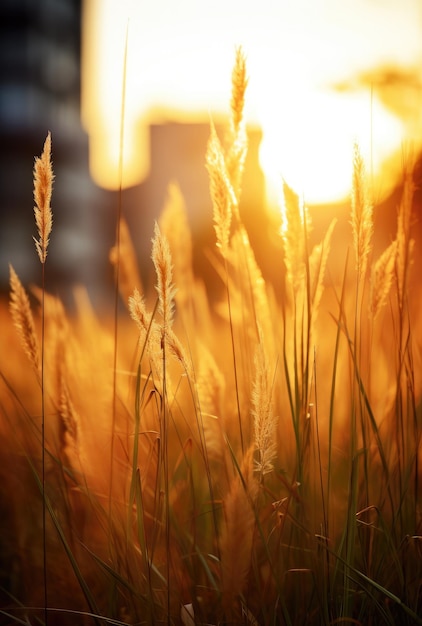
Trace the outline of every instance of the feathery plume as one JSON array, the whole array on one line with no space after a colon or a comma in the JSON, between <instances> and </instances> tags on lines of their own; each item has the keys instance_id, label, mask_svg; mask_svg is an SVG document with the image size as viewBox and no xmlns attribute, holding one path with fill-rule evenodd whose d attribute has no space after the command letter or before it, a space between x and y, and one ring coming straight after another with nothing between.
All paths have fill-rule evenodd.
<instances>
[{"instance_id":1,"label":"feathery plume","mask_svg":"<svg viewBox=\"0 0 422 626\"><path fill-rule=\"evenodd\" d=\"M311 312L313 320L316 318L323 291L323 286L327 261L331 245L331 238L338 219L333 219L329 226L322 242L314 247L309 258L309 262L311 282L311 294L312 312Z\"/></svg>"},{"instance_id":2,"label":"feathery plume","mask_svg":"<svg viewBox=\"0 0 422 626\"><path fill-rule=\"evenodd\" d=\"M10 286L11 290L10 297L10 310L13 322L24 350L35 370L39 375L40 360L38 343L35 330L35 326L28 296L11 264L9 265L10 275Z\"/></svg>"},{"instance_id":3,"label":"feathery plume","mask_svg":"<svg viewBox=\"0 0 422 626\"><path fill-rule=\"evenodd\" d=\"M246 61L242 46L236 47L235 62L232 72L232 89L230 106L231 108L231 124L234 132L236 135L243 121L243 117L245 98L245 94L248 83L246 71Z\"/></svg>"},{"instance_id":4,"label":"feathery plume","mask_svg":"<svg viewBox=\"0 0 422 626\"><path fill-rule=\"evenodd\" d=\"M155 223L154 234L152 241L152 258L157 277L157 283L156 287L159 299L159 310L163 318L163 328L165 332L171 328L173 320L175 290L172 281L172 262L169 245L167 240L161 232L157 223Z\"/></svg>"},{"instance_id":5,"label":"feathery plume","mask_svg":"<svg viewBox=\"0 0 422 626\"><path fill-rule=\"evenodd\" d=\"M306 207L302 205L297 194L283 180L283 194L281 235L284 243L285 262L287 271L287 279L296 294L304 278L305 264L305 233L307 229L308 221L308 215Z\"/></svg>"},{"instance_id":6,"label":"feathery plume","mask_svg":"<svg viewBox=\"0 0 422 626\"><path fill-rule=\"evenodd\" d=\"M354 146L353 169L352 194L351 199L351 220L358 275L359 280L363 279L366 272L368 257L371 250L371 246L373 231L373 207L369 195L364 161L357 143Z\"/></svg>"},{"instance_id":7,"label":"feathery plume","mask_svg":"<svg viewBox=\"0 0 422 626\"><path fill-rule=\"evenodd\" d=\"M206 154L206 166L209 173L210 183L210 191L213 207L214 226L217 239L217 247L221 248L224 257L228 248L233 207L237 205L237 201L227 172L223 149L219 140L213 123L211 123L211 131Z\"/></svg>"},{"instance_id":8,"label":"feathery plume","mask_svg":"<svg viewBox=\"0 0 422 626\"><path fill-rule=\"evenodd\" d=\"M147 348L149 355L155 363L159 352L158 348L159 344L159 329L157 324L154 320L151 326L151 316L146 310L145 304L137 289L135 289L133 295L129 297L128 307L132 318L138 326L140 332L141 338L145 339L148 332L150 333ZM179 340L171 328L167 327L165 340L170 352L180 363L188 374L191 375L192 369L183 347Z\"/></svg>"},{"instance_id":9,"label":"feathery plume","mask_svg":"<svg viewBox=\"0 0 422 626\"><path fill-rule=\"evenodd\" d=\"M41 263L44 264L46 260L48 243L52 227L52 215L50 203L51 203L52 187L54 178L51 160L51 134L49 132L45 141L43 151L40 157L35 157L34 174L34 196L35 204L34 211L39 239L34 238L37 252Z\"/></svg>"},{"instance_id":10,"label":"feathery plume","mask_svg":"<svg viewBox=\"0 0 422 626\"><path fill-rule=\"evenodd\" d=\"M223 428L222 410L225 387L225 379L213 356L206 346L201 343L200 348L200 357L196 382L200 408L203 419L203 425L208 458L219 462L223 468L225 447Z\"/></svg>"},{"instance_id":11,"label":"feathery plume","mask_svg":"<svg viewBox=\"0 0 422 626\"><path fill-rule=\"evenodd\" d=\"M137 288L135 288L132 295L128 298L128 306L131 318L134 320L142 334L146 334L150 323L150 314L147 312L144 300L140 294Z\"/></svg>"},{"instance_id":12,"label":"feathery plume","mask_svg":"<svg viewBox=\"0 0 422 626\"><path fill-rule=\"evenodd\" d=\"M181 309L185 305L192 296L194 278L192 267L192 240L183 196L179 186L174 183L169 183L165 205L159 220L159 227L169 243L173 264L174 282L178 285L176 300Z\"/></svg>"},{"instance_id":13,"label":"feathery plume","mask_svg":"<svg viewBox=\"0 0 422 626\"><path fill-rule=\"evenodd\" d=\"M237 475L232 480L229 492L224 499L225 522L220 543L222 572L222 583L223 601L228 609L232 609L234 602L244 590L251 563L255 518L253 507L258 491L258 485L253 473L253 445L246 452L240 468L241 476Z\"/></svg>"},{"instance_id":14,"label":"feathery plume","mask_svg":"<svg viewBox=\"0 0 422 626\"><path fill-rule=\"evenodd\" d=\"M139 343L146 342L144 345L150 361L157 382L161 381L162 370L160 358L161 358L161 333L158 325L153 319L151 322L151 314L147 312L144 300L137 289L135 287L133 294L129 297L128 304L130 315L138 327L140 336Z\"/></svg>"},{"instance_id":15,"label":"feathery plume","mask_svg":"<svg viewBox=\"0 0 422 626\"><path fill-rule=\"evenodd\" d=\"M388 295L390 291L394 276L394 270L397 254L397 241L393 241L381 255L373 267L371 279L370 300L370 311L374 321L387 300Z\"/></svg>"},{"instance_id":16,"label":"feathery plume","mask_svg":"<svg viewBox=\"0 0 422 626\"><path fill-rule=\"evenodd\" d=\"M266 474L273 470L273 461L276 456L277 449L276 442L276 419L273 415L270 384L268 378L268 365L263 344L262 334L259 330L259 342L256 348L254 359L255 369L255 375L252 392L252 414L254 422L254 427L255 447L259 457L255 461L255 469L259 474L261 478Z\"/></svg>"},{"instance_id":17,"label":"feathery plume","mask_svg":"<svg viewBox=\"0 0 422 626\"><path fill-rule=\"evenodd\" d=\"M187 357L186 352L183 346L178 338L171 328L167 332L166 337L167 345L172 355L182 366L188 376L191 377L192 375L192 370L190 362Z\"/></svg>"},{"instance_id":18,"label":"feathery plume","mask_svg":"<svg viewBox=\"0 0 422 626\"><path fill-rule=\"evenodd\" d=\"M226 159L227 173L237 201L233 208L235 216L239 221L238 206L240 199L241 187L241 183L247 152L248 145L246 129L244 118L244 111L245 93L248 82L246 74L246 63L244 54L242 48L238 47L236 50L235 64L232 73L232 93L230 106L231 110L229 139Z\"/></svg>"},{"instance_id":19,"label":"feathery plume","mask_svg":"<svg viewBox=\"0 0 422 626\"><path fill-rule=\"evenodd\" d=\"M71 398L67 383L63 365L60 369L59 380L59 400L58 409L59 415L63 428L63 434L65 450L68 454L77 451L79 443L80 419Z\"/></svg>"},{"instance_id":20,"label":"feathery plume","mask_svg":"<svg viewBox=\"0 0 422 626\"><path fill-rule=\"evenodd\" d=\"M408 164L405 172L404 179L404 185L398 214L397 235L397 244L396 265L399 301L401 307L402 306L406 287L408 269L411 261L414 244L414 240L410 238L411 223L412 205L414 190L414 184L410 167Z\"/></svg>"},{"instance_id":21,"label":"feathery plume","mask_svg":"<svg viewBox=\"0 0 422 626\"><path fill-rule=\"evenodd\" d=\"M119 277L119 287L120 295L126 304L130 295L135 287L139 289L142 285L137 263L136 254L130 234L127 221L121 216L119 229L120 237L120 254ZM117 268L118 258L118 247L116 245L111 248L109 257L112 265Z\"/></svg>"},{"instance_id":22,"label":"feathery plume","mask_svg":"<svg viewBox=\"0 0 422 626\"><path fill-rule=\"evenodd\" d=\"M265 282L260 268L258 264L246 230L241 223L233 236L231 242L231 248L229 252L229 260L233 266L238 277L236 281L237 285L245 292L239 295L243 301L240 305L242 309L242 316L244 317L246 313L245 308L252 311L253 319L251 328L255 329L256 325L256 320L259 320L264 336L270 337L273 333L270 310ZM251 298L251 307L245 307L245 298ZM272 345L267 345L267 351L271 349Z\"/></svg>"}]
</instances>

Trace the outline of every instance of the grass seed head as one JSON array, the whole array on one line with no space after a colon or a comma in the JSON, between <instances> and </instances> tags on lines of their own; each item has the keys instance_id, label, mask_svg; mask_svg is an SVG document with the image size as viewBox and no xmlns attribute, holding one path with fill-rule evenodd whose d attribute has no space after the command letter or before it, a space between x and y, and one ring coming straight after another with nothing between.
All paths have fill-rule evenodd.
<instances>
[{"instance_id":1,"label":"grass seed head","mask_svg":"<svg viewBox=\"0 0 422 626\"><path fill-rule=\"evenodd\" d=\"M40 359L38 342L35 330L35 326L28 296L17 275L11 264L10 267L10 310L13 322L16 329L22 346L32 365L37 373L39 372L40 363Z\"/></svg>"},{"instance_id":2,"label":"grass seed head","mask_svg":"<svg viewBox=\"0 0 422 626\"><path fill-rule=\"evenodd\" d=\"M35 158L34 173L34 196L35 204L34 211L39 240L34 237L37 253L42 264L46 262L47 251L52 225L52 220L51 201L53 180L54 178L51 160L51 134L48 133L41 156Z\"/></svg>"},{"instance_id":3,"label":"grass seed head","mask_svg":"<svg viewBox=\"0 0 422 626\"><path fill-rule=\"evenodd\" d=\"M363 279L366 273L368 258L372 248L373 222L373 206L369 196L369 193L364 160L361 154L358 144L354 144L353 169L352 191L351 206L351 219L356 260L359 281Z\"/></svg>"}]
</instances>

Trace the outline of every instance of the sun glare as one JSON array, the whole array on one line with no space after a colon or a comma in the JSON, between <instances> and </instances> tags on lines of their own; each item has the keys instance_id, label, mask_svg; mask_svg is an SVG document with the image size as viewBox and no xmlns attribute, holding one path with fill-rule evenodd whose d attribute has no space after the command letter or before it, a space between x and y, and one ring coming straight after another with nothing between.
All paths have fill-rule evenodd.
<instances>
[{"instance_id":1,"label":"sun glare","mask_svg":"<svg viewBox=\"0 0 422 626\"><path fill-rule=\"evenodd\" d=\"M127 0L84 0L82 118L90 139L90 163L92 176L99 185L110 189L118 186L123 69L126 32L128 36L125 109L124 118L123 187L142 182L149 172L148 124L166 121L204 121L228 111L227 90L235 45L241 44L246 54L250 78L246 109L247 121L260 126L264 130L259 161L266 177L268 204L275 204L282 177L310 203L335 202L349 193L352 149L355 141L359 141L374 183L374 193L379 200L390 191L400 173L402 144L411 140L416 150L421 143L422 79L422 8L418 0L406 0L401 3L346 0L340 4L333 1L301 0L295 3L263 1L259 3L216 0L211 3L197 3L192 0L182 0L175 5L167 0L146 4Z\"/></svg>"}]
</instances>

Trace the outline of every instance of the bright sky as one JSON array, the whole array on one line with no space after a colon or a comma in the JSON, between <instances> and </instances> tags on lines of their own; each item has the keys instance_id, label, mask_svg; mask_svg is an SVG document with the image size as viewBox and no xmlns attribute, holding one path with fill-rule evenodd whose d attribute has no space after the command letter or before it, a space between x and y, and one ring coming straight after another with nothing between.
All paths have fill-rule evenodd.
<instances>
[{"instance_id":1,"label":"bright sky","mask_svg":"<svg viewBox=\"0 0 422 626\"><path fill-rule=\"evenodd\" d=\"M236 45L242 45L246 55L249 78L246 112L247 121L261 125L263 132L260 160L267 178L269 199L273 196L282 176L310 203L330 201L346 196L349 190L353 141L358 140L370 168L372 163L377 197L387 193L393 183L392 172L385 167L386 159L394 170L400 167L400 161L391 164L391 155L401 153L402 144L410 139L419 146L422 142L422 1L416 0L176 0L84 0L84 19L82 105L83 122L90 138L91 169L94 180L108 188L117 186L123 61L125 34L129 19L129 34L125 122L124 185L134 185L148 173L148 123L163 120L209 120L209 114L227 113L230 99L230 78Z\"/></svg>"}]
</instances>

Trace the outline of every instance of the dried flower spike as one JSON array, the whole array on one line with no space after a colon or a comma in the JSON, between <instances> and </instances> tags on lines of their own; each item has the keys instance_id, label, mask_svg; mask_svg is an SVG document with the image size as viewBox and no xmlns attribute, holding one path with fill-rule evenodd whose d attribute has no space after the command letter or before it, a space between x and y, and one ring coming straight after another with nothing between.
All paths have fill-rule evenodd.
<instances>
[{"instance_id":1,"label":"dried flower spike","mask_svg":"<svg viewBox=\"0 0 422 626\"><path fill-rule=\"evenodd\" d=\"M234 134L238 134L237 133L243 120L243 116L245 99L245 92L247 87L248 81L246 73L246 61L244 53L241 47L237 47L236 50L235 64L232 73L232 93L230 105L231 111L231 120L233 127Z\"/></svg>"},{"instance_id":2,"label":"dried flower spike","mask_svg":"<svg viewBox=\"0 0 422 626\"><path fill-rule=\"evenodd\" d=\"M157 223L155 223L154 236L152 242L152 258L156 272L157 278L157 283L156 287L159 299L159 310L163 318L163 326L166 331L171 327L173 320L174 299L175 291L172 280L172 260L169 245L167 240L161 232Z\"/></svg>"},{"instance_id":3,"label":"dried flower spike","mask_svg":"<svg viewBox=\"0 0 422 626\"><path fill-rule=\"evenodd\" d=\"M10 267L10 311L14 325L18 333L21 344L37 374L39 370L40 360L38 344L35 330L35 326L29 301L27 294L11 264Z\"/></svg>"},{"instance_id":4,"label":"dried flower spike","mask_svg":"<svg viewBox=\"0 0 422 626\"><path fill-rule=\"evenodd\" d=\"M310 224L306 206L301 201L298 195L289 186L284 180L283 187L282 222L281 235L283 240L284 246L285 263L287 271L287 279L296 295L304 279L305 271L306 232L308 232Z\"/></svg>"},{"instance_id":5,"label":"dried flower spike","mask_svg":"<svg viewBox=\"0 0 422 626\"><path fill-rule=\"evenodd\" d=\"M50 204L51 200L53 180L54 178L51 160L51 134L49 132L45 141L43 151L40 157L35 157L34 174L34 196L35 204L34 211L39 239L34 238L37 252L41 263L44 264L46 259L50 233L52 228L52 214Z\"/></svg>"},{"instance_id":6,"label":"dried flower spike","mask_svg":"<svg viewBox=\"0 0 422 626\"><path fill-rule=\"evenodd\" d=\"M397 241L393 241L385 251L381 255L375 264L372 273L371 279L370 302L370 311L372 315L372 319L375 320L387 300L393 280L394 276L395 265L397 257Z\"/></svg>"},{"instance_id":7,"label":"dried flower spike","mask_svg":"<svg viewBox=\"0 0 422 626\"><path fill-rule=\"evenodd\" d=\"M238 47L236 51L235 65L232 74L232 95L230 105L231 110L230 123L230 129L228 143L228 149L225 155L227 173L234 193L236 198L236 202L233 207L234 215L240 223L240 217L238 211L238 205L240 200L241 188L241 183L248 147L248 142L244 117L245 92L247 87L248 82L246 74L246 61L242 48Z\"/></svg>"},{"instance_id":8,"label":"dried flower spike","mask_svg":"<svg viewBox=\"0 0 422 626\"><path fill-rule=\"evenodd\" d=\"M359 279L363 279L366 272L368 257L372 248L373 220L373 207L370 198L367 184L364 160L360 152L358 144L354 144L353 172L351 221L356 258L356 264Z\"/></svg>"},{"instance_id":9,"label":"dried flower spike","mask_svg":"<svg viewBox=\"0 0 422 626\"><path fill-rule=\"evenodd\" d=\"M214 226L217 239L217 247L221 248L223 255L227 252L229 241L233 207L236 206L237 202L227 171L224 155L224 152L213 124L211 122L211 132L207 147L206 160L206 166L209 174L210 186L210 191L213 207Z\"/></svg>"},{"instance_id":10,"label":"dried flower spike","mask_svg":"<svg viewBox=\"0 0 422 626\"><path fill-rule=\"evenodd\" d=\"M275 459L277 451L276 440L276 426L277 420L274 416L272 408L271 388L268 376L268 365L264 348L262 334L259 328L259 342L255 352L255 375L252 392L252 414L254 422L255 447L259 457L255 461L255 469L262 477L273 470L273 460Z\"/></svg>"}]
</instances>

